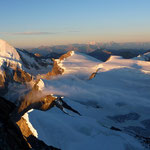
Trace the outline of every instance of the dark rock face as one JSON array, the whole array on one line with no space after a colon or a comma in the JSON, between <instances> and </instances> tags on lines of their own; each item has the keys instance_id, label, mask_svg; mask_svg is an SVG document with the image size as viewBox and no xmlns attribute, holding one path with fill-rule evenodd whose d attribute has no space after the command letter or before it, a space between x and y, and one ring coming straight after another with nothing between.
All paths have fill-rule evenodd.
<instances>
[{"instance_id":1,"label":"dark rock face","mask_svg":"<svg viewBox=\"0 0 150 150\"><path fill-rule=\"evenodd\" d=\"M16 106L12 103L1 97L0 98L0 149L3 150L31 150L29 149L38 150L60 150L56 148L55 147L46 145L44 142L39 140L34 136L33 135L28 126L25 119L21 117L21 119L16 123L13 119L12 114L16 108Z\"/></svg>"},{"instance_id":2,"label":"dark rock face","mask_svg":"<svg viewBox=\"0 0 150 150\"><path fill-rule=\"evenodd\" d=\"M12 103L0 97L0 134L0 149L5 150L27 150L31 148L24 138L18 126L11 120L10 116L9 116L11 112L15 109L15 105Z\"/></svg>"},{"instance_id":3,"label":"dark rock face","mask_svg":"<svg viewBox=\"0 0 150 150\"><path fill-rule=\"evenodd\" d=\"M1 97L0 98L0 121L4 122L8 120L9 116L9 115L16 107L14 104L8 101Z\"/></svg>"},{"instance_id":4,"label":"dark rock face","mask_svg":"<svg viewBox=\"0 0 150 150\"><path fill-rule=\"evenodd\" d=\"M32 147L33 149L38 150L61 150L52 146L47 146L43 141L39 140L38 141L36 137L31 135L31 137L30 135L27 139Z\"/></svg>"}]
</instances>

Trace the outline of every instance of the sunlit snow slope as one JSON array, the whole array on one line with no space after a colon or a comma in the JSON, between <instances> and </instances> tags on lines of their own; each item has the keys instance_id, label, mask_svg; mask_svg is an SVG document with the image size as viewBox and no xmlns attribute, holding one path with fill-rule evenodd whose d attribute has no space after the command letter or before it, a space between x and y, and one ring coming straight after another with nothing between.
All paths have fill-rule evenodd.
<instances>
[{"instance_id":1,"label":"sunlit snow slope","mask_svg":"<svg viewBox=\"0 0 150 150\"><path fill-rule=\"evenodd\" d=\"M94 72L101 67L103 67L99 64L102 62L92 57L85 54L84 54L77 52L71 51L71 56L68 57L63 60L60 61L59 58L57 61L59 66L64 69L64 74L62 75L72 75L77 77L81 79L88 79L93 72Z\"/></svg>"},{"instance_id":2,"label":"sunlit snow slope","mask_svg":"<svg viewBox=\"0 0 150 150\"><path fill-rule=\"evenodd\" d=\"M0 66L3 65L4 62L7 62L7 64L11 64L12 68L14 65L16 68L17 63L18 65L20 61L20 57L15 48L10 45L5 41L0 39Z\"/></svg>"},{"instance_id":3,"label":"sunlit snow slope","mask_svg":"<svg viewBox=\"0 0 150 150\"><path fill-rule=\"evenodd\" d=\"M82 149L91 150L112 150L110 149L119 150L126 150L130 149L135 150L141 150L146 149L134 135L138 135L146 137L150 137L150 131L149 127L150 121L149 113L150 107L150 62L146 62L138 60L123 59L120 57L112 56L107 62L103 63L91 57L78 53L72 53L71 56L60 62L60 67L64 67L64 74L51 80L43 80L44 84L44 89L42 86L42 91L45 93L51 93L57 95L64 96L64 100L72 107L81 113L82 117L70 112L70 116L63 113L55 108L45 112L35 110L29 113L29 120L38 133L38 138L50 145L53 145L62 149L63 150L84 150ZM99 70L95 77L91 80L87 80L91 73L95 72L98 68ZM109 130L113 126L121 130L122 131Z\"/></svg>"}]
</instances>

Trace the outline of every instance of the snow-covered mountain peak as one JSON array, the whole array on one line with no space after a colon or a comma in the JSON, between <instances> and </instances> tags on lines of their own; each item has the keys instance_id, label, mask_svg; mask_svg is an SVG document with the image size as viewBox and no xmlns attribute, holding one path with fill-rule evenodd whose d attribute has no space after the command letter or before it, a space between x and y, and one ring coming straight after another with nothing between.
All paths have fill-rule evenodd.
<instances>
[{"instance_id":1,"label":"snow-covered mountain peak","mask_svg":"<svg viewBox=\"0 0 150 150\"><path fill-rule=\"evenodd\" d=\"M7 59L18 60L20 60L20 57L15 48L9 44L5 41L1 39L0 40L0 57Z\"/></svg>"}]
</instances>

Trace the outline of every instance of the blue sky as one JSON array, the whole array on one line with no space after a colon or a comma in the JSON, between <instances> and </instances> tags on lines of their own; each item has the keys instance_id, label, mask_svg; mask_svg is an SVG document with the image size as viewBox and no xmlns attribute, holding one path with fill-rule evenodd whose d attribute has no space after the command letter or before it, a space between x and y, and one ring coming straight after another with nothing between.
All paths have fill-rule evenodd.
<instances>
[{"instance_id":1,"label":"blue sky","mask_svg":"<svg viewBox=\"0 0 150 150\"><path fill-rule=\"evenodd\" d=\"M145 42L150 41L150 0L0 0L0 38L6 40L13 45L19 47L34 47L43 45L67 44L72 43L86 43L90 41L103 42L108 42L112 41L121 42Z\"/></svg>"}]
</instances>

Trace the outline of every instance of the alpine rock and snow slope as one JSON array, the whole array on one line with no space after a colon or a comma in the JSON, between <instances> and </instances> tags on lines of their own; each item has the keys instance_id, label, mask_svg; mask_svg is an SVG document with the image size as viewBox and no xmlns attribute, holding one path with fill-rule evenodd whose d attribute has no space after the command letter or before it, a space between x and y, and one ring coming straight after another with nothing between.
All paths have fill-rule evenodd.
<instances>
[{"instance_id":1,"label":"alpine rock and snow slope","mask_svg":"<svg viewBox=\"0 0 150 150\"><path fill-rule=\"evenodd\" d=\"M9 44L5 41L4 40L0 40L0 95L3 95L7 93L7 97L5 98L11 98L12 95L16 95L17 97L19 96L18 92L20 91L18 90L16 90L15 86L19 87L20 90L26 88L22 83L24 83L32 81L38 74L45 73L49 72L52 68L52 60L49 59L39 58L33 54L30 53L24 50L20 50L15 48Z\"/></svg>"},{"instance_id":2,"label":"alpine rock and snow slope","mask_svg":"<svg viewBox=\"0 0 150 150\"><path fill-rule=\"evenodd\" d=\"M24 67L26 71L35 76L39 74L46 73L52 69L52 60L48 58L45 58L39 57L25 50L17 49L17 51L22 61Z\"/></svg>"},{"instance_id":3,"label":"alpine rock and snow slope","mask_svg":"<svg viewBox=\"0 0 150 150\"><path fill-rule=\"evenodd\" d=\"M22 69L27 72L28 72L33 75L37 75L37 74L45 72L46 74L46 70L49 71L48 69L51 69L52 65L51 64L51 60L47 60L41 59L35 56L35 55L28 52L24 50L16 49L5 41L0 39L0 66L6 65L11 68L13 69L17 69L15 68L18 67Z\"/></svg>"},{"instance_id":4,"label":"alpine rock and snow slope","mask_svg":"<svg viewBox=\"0 0 150 150\"><path fill-rule=\"evenodd\" d=\"M20 57L15 48L8 44L6 41L0 40L0 79L1 77L0 84L0 88L5 86L4 85L5 80L7 80L6 77L8 74L11 77L13 69L14 70L16 70L17 67L21 68L22 64L21 66L21 61Z\"/></svg>"},{"instance_id":5,"label":"alpine rock and snow slope","mask_svg":"<svg viewBox=\"0 0 150 150\"><path fill-rule=\"evenodd\" d=\"M111 56L106 62L102 62L90 56L72 51L69 54L56 60L59 66L63 70L62 74L54 77L50 80L42 79L40 81L42 86L41 91L44 93L50 93L56 96L62 96L64 101L70 106L79 112L81 115L72 112L65 109L66 114L56 108L53 108L45 112L34 110L28 113L30 122L37 133L39 139L44 141L47 145L53 145L63 150L80 150L84 149L89 150L109 150L113 149L118 150L137 150L150 149L149 145L150 141L150 131L149 127L150 123L150 118L149 114L150 106L150 62L131 59L124 59L119 56Z\"/></svg>"},{"instance_id":6,"label":"alpine rock and snow slope","mask_svg":"<svg viewBox=\"0 0 150 150\"><path fill-rule=\"evenodd\" d=\"M32 82L33 88L25 100L25 104L32 104L32 101L38 100L38 94L36 95L37 85L40 92L39 96L52 94L54 99L56 96L55 104L58 106L45 111L33 110L28 112L24 117L27 121L29 127L33 134L48 145L52 145L63 150L80 150L84 149L89 150L100 150L98 149L107 150L113 149L120 150L137 150L150 149L150 131L149 127L150 123L149 111L150 107L150 62L136 59L124 59L119 56L112 56L105 62L100 61L90 56L78 52L70 51L59 58L53 60L55 65L52 66L51 61L47 60L38 59L28 52L14 48L4 41L0 39L0 85L4 87L3 82L12 85L12 82L9 81L10 76L18 67L23 75L22 77L28 77L26 74L34 76L35 78ZM14 99L14 93L18 93L18 97L21 97L27 93L25 85L23 88L24 93L20 87L22 87L22 81L27 82L27 80L20 79L14 75L14 81L21 81L21 84L15 84L15 88L8 88L7 98ZM40 80L36 81L36 74L44 74L50 71L52 69L54 72L59 70L59 73L55 73L49 80L41 76ZM44 64L46 62L51 65L48 66ZM36 96L36 99L31 99L34 98L33 92ZM44 104L44 98L40 105ZM64 100L61 102L59 97ZM56 107L59 107L62 111L61 111ZM23 71L28 73L22 73ZM65 108L70 108L69 110Z\"/></svg>"}]
</instances>

